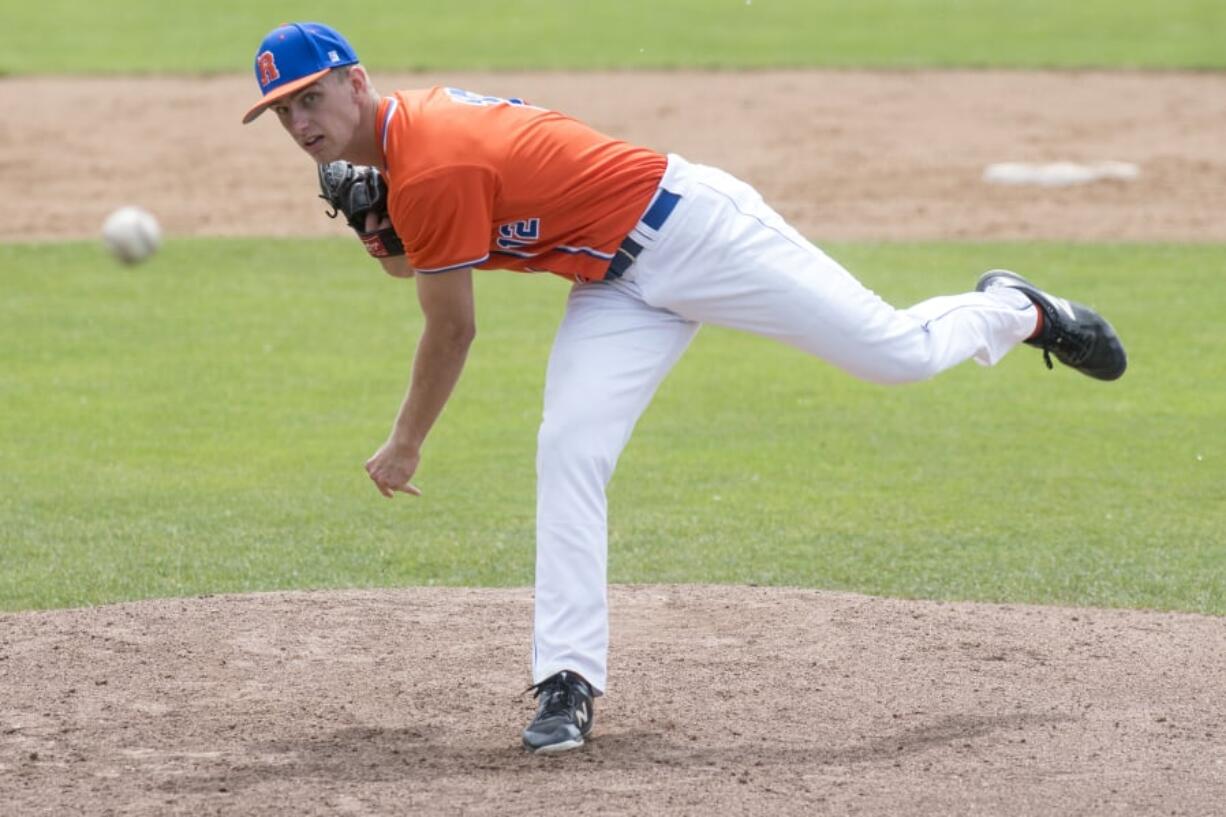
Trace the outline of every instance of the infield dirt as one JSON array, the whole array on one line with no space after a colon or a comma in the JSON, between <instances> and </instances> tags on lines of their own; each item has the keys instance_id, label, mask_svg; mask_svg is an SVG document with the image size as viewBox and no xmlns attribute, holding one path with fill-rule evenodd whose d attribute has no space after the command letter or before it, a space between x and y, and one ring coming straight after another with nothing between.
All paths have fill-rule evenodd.
<instances>
[{"instance_id":1,"label":"infield dirt","mask_svg":"<svg viewBox=\"0 0 1226 817\"><path fill-rule=\"evenodd\" d=\"M529 589L432 589L295 593L152 601L88 609L0 614L0 813L17 815L314 814L1115 814L1214 815L1226 799L1226 619L1157 612L897 601L795 588L614 587L611 693L599 701L595 738L586 749L553 759L525 756L517 741L533 705L525 695L532 618ZM737 172L814 240L935 239L1226 240L1226 74L760 72L743 74L418 75L385 78L383 89L447 82L490 93L519 95L580 116L605 131ZM0 79L0 178L22 201L0 220L0 241L94 237L106 213L120 204L139 203L157 214L170 235L342 236L346 231L323 217L312 166L270 119L244 129L237 122L254 92L248 79ZM1108 160L1137 163L1139 179L1063 188L1000 188L980 180L991 161Z\"/></svg>"},{"instance_id":2,"label":"infield dirt","mask_svg":"<svg viewBox=\"0 0 1226 817\"><path fill-rule=\"evenodd\" d=\"M880 72L826 72L420 75L378 77L382 90L446 83L494 94L519 96L579 116L605 132L726 169L752 182L779 211L811 239L1031 239L1224 241L1226 229L1226 74L1150 73ZM269 115L244 128L238 122L257 92L248 77L193 79L20 78L0 80L0 174L23 201L0 220L0 240L96 236L105 215L119 204L140 204L158 215L170 235L232 235L315 236L345 231L322 216L313 164ZM1062 188L1010 187L984 184L981 174L990 162L1115 161L1138 164L1139 179Z\"/></svg>"}]
</instances>

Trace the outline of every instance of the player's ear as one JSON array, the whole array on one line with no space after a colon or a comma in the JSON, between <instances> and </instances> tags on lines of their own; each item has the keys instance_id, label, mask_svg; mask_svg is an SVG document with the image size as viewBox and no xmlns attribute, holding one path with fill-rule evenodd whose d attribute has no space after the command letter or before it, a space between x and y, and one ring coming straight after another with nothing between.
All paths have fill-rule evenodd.
<instances>
[{"instance_id":1,"label":"player's ear","mask_svg":"<svg viewBox=\"0 0 1226 817\"><path fill-rule=\"evenodd\" d=\"M352 91L357 95L364 95L369 93L370 83L370 78L363 66L359 64L355 64L349 67L347 80Z\"/></svg>"}]
</instances>

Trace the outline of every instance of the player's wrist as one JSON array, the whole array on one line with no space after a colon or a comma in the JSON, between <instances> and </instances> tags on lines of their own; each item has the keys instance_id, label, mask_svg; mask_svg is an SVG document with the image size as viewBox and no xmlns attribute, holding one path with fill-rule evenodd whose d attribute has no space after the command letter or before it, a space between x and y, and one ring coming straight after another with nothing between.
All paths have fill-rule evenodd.
<instances>
[{"instance_id":1,"label":"player's wrist","mask_svg":"<svg viewBox=\"0 0 1226 817\"><path fill-rule=\"evenodd\" d=\"M383 229L372 231L356 231L365 248L370 256L380 259L403 256L405 255L403 244L393 227L389 226Z\"/></svg>"},{"instance_id":2,"label":"player's wrist","mask_svg":"<svg viewBox=\"0 0 1226 817\"><path fill-rule=\"evenodd\" d=\"M401 427L398 423L393 429L387 441L387 445L396 451L399 456L415 456L420 454L421 446L424 441L421 436L406 428Z\"/></svg>"}]
</instances>

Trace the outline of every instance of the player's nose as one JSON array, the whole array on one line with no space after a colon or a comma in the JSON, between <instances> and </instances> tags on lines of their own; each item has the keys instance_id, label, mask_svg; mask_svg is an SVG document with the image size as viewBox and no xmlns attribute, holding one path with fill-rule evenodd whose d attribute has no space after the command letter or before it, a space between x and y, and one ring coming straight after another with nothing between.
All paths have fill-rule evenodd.
<instances>
[{"instance_id":1,"label":"player's nose","mask_svg":"<svg viewBox=\"0 0 1226 817\"><path fill-rule=\"evenodd\" d=\"M291 131L297 135L305 135L311 121L304 110L296 106L291 106L289 116L289 122Z\"/></svg>"}]
</instances>

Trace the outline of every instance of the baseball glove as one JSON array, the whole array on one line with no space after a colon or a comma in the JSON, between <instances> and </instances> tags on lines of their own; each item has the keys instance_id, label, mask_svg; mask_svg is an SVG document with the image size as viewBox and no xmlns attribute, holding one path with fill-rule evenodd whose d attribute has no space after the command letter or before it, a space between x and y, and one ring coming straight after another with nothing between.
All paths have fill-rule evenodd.
<instances>
[{"instance_id":1,"label":"baseball glove","mask_svg":"<svg viewBox=\"0 0 1226 817\"><path fill-rule=\"evenodd\" d=\"M332 219L343 213L350 227L354 229L371 256L381 258L404 255L404 245L392 226L372 231L366 230L367 214L374 213L380 221L388 217L387 187L377 169L369 166L354 165L344 160L339 160L318 167L321 196L332 208L332 212L326 214Z\"/></svg>"}]
</instances>

